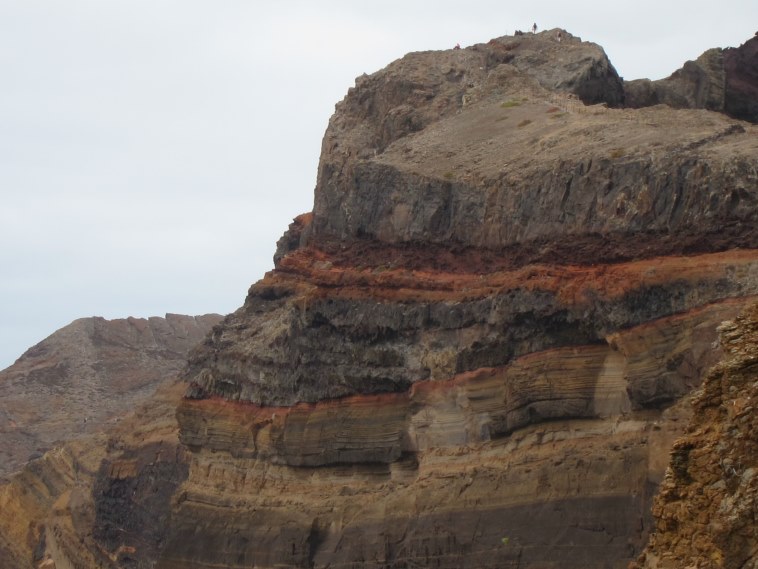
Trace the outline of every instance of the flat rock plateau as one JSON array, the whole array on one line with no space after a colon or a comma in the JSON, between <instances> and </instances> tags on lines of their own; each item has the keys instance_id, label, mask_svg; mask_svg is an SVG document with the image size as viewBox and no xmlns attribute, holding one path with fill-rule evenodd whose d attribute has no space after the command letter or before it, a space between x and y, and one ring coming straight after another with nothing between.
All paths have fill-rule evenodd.
<instances>
[{"instance_id":1,"label":"flat rock plateau","mask_svg":"<svg viewBox=\"0 0 758 569\"><path fill-rule=\"evenodd\" d=\"M661 82L623 82L600 47L557 29L532 35L506 36L463 49L410 54L369 76L361 76L336 108L323 138L313 211L296 218L276 245L275 268L251 287L242 307L222 320L189 354L181 384L168 382L117 423L106 423L30 462L0 490L0 563L4 568L334 568L621 569L633 563L654 567L755 567L755 439L748 388L755 380L755 336L745 331L758 299L758 82L757 37L736 48L710 51ZM734 363L736 336L747 359ZM742 433L737 444L720 444L731 433ZM725 371L739 368L739 380L725 380Z\"/></svg>"}]
</instances>

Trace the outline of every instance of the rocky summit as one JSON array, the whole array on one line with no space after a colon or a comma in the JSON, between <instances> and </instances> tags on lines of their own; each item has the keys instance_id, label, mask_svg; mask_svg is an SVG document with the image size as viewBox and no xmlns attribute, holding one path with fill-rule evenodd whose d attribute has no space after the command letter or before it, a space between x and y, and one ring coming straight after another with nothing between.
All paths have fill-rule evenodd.
<instances>
[{"instance_id":1,"label":"rocky summit","mask_svg":"<svg viewBox=\"0 0 758 569\"><path fill-rule=\"evenodd\" d=\"M729 343L718 343L718 327L758 300L758 119L753 110L756 39L687 64L665 84L623 82L600 47L560 30L499 38L464 49L409 54L370 76L361 76L336 108L323 139L313 211L296 218L277 245L274 269L251 287L243 306L225 318L189 355L182 392L167 386L117 426L44 455L9 482L0 501L15 519L0 523L0 556L19 567L296 568L625 568L630 563L680 562L700 543L708 544L712 567L727 567L757 545L745 510L738 524L704 521L691 530L682 508L702 507L698 488L711 489L724 470L698 474L718 454L737 472L714 491L731 505L752 488L747 459L737 464L737 454L754 452L748 444L721 448L716 441L731 425L715 426L696 435L711 442L712 454L693 453L690 393L704 388L694 421L713 421L724 401L704 379L713 365L733 355ZM742 381L720 388L747 410ZM723 538L732 526L741 528L740 541Z\"/></svg>"}]
</instances>

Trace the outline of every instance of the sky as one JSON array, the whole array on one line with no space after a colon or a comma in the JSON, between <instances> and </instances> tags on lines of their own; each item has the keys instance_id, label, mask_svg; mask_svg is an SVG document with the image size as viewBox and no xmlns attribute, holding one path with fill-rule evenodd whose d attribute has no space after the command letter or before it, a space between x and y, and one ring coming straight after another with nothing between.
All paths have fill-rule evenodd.
<instances>
[{"instance_id":1,"label":"sky","mask_svg":"<svg viewBox=\"0 0 758 569\"><path fill-rule=\"evenodd\" d=\"M616 2L589 1L387 0L369 3L343 0L265 2L249 0L0 0L0 370L12 364L26 349L77 318L91 316L113 318L232 312L243 303L248 287L272 268L276 241L296 215L311 210L321 139L334 107L361 74L376 71L408 52L473 45L537 24L540 29L559 27L603 46L620 75L627 79L664 77L709 48L737 46L753 36L758 26L758 4L755 0L683 1L637 0L621 12Z\"/></svg>"}]
</instances>

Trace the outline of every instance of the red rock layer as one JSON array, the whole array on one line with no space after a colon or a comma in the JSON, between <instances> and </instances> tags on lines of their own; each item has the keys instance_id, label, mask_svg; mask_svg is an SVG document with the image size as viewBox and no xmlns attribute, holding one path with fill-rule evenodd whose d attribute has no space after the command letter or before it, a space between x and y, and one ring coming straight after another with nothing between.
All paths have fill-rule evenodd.
<instances>
[{"instance_id":1,"label":"red rock layer","mask_svg":"<svg viewBox=\"0 0 758 569\"><path fill-rule=\"evenodd\" d=\"M251 288L243 306L225 319L191 354L186 374L189 387L176 413L182 449L173 460L145 461L148 442L106 459L93 500L95 529L76 558L77 513L74 502L62 502L70 510L50 531L35 525L37 547L63 566L89 566L85 554L123 567L155 562L160 569L261 567L325 568L621 568L638 555L648 537L652 496L664 473L668 451L690 414L683 400L720 353L713 348L716 326L758 295L758 144L753 125L704 111L655 108L623 110L579 102L621 104L621 82L601 49L567 34L564 43L547 33L503 38L467 49L411 54L371 76L361 77L337 108L324 137L313 214L299 217L277 245L276 269Z\"/></svg>"},{"instance_id":2,"label":"red rock layer","mask_svg":"<svg viewBox=\"0 0 758 569\"><path fill-rule=\"evenodd\" d=\"M671 442L682 430L687 406L634 410L629 394L697 384L701 373L718 356L711 350L717 323L736 313L746 300L734 298L616 332L603 344L563 347L522 355L506 365L458 374L446 380L418 380L407 392L356 396L284 407L266 407L216 398L184 401L178 411L182 442L193 452L190 471L159 568L200 567L291 566L402 567L414 564L439 567L546 567L561 557L561 567L625 567L646 540L653 489L662 476Z\"/></svg>"}]
</instances>

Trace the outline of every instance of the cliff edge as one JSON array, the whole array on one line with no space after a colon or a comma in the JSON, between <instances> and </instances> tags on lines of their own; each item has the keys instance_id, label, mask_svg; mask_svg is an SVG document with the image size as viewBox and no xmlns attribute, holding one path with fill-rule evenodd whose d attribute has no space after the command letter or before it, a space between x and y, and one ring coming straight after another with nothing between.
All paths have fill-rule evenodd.
<instances>
[{"instance_id":1,"label":"cliff edge","mask_svg":"<svg viewBox=\"0 0 758 569\"><path fill-rule=\"evenodd\" d=\"M313 212L297 219L279 243L275 269L251 287L244 306L229 316L189 357L187 396L177 411L181 440L191 452L192 464L172 534L158 566L166 569L188 565L320 567L549 567L623 567L643 549L650 528L652 499L664 473L671 443L682 433L690 413L686 398L721 353L713 347L719 322L735 316L758 292L756 126L716 112L662 106L623 108L623 85L600 47L553 31L529 36L503 37L462 50L410 54L372 75L361 77L337 107L324 136ZM230 519L240 535L226 548Z\"/></svg>"},{"instance_id":2,"label":"cliff edge","mask_svg":"<svg viewBox=\"0 0 758 569\"><path fill-rule=\"evenodd\" d=\"M503 568L622 569L640 555L654 526L652 508L674 441L684 435L692 413L687 397L728 348L717 345L718 327L758 299L758 138L755 124L703 108L625 107L625 86L599 46L553 29L539 34L502 37L464 49L410 54L370 76L362 76L335 109L323 141L313 211L297 218L278 243L274 269L251 287L243 306L225 318L190 354L174 425L161 414L177 394L166 393L139 411L144 427L113 432L104 449L93 454L70 446L61 456L48 453L12 483L44 490L16 501L0 495L19 512L39 511L11 528L37 564L46 566L196 568Z\"/></svg>"},{"instance_id":3,"label":"cliff edge","mask_svg":"<svg viewBox=\"0 0 758 569\"><path fill-rule=\"evenodd\" d=\"M686 62L683 67L664 80L652 81L644 79L624 83L625 104L630 107L637 108L659 104L665 104L675 108L703 108L724 113L730 116L754 123L758 123L758 35L738 47L725 49L715 48L707 51L695 60Z\"/></svg>"},{"instance_id":4,"label":"cliff edge","mask_svg":"<svg viewBox=\"0 0 758 569\"><path fill-rule=\"evenodd\" d=\"M738 317L721 325L719 330L724 359L709 372L693 400L694 413L686 434L674 444L669 467L654 506L655 532L638 566L653 569L672 569L686 566L700 569L745 568L758 566L758 548L756 540L756 517L758 506L758 419L754 406L758 398L758 305L752 305Z\"/></svg>"}]
</instances>

